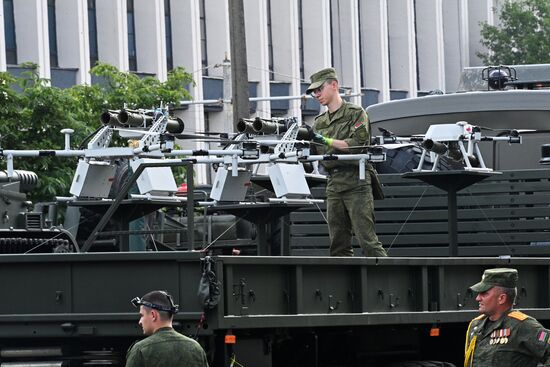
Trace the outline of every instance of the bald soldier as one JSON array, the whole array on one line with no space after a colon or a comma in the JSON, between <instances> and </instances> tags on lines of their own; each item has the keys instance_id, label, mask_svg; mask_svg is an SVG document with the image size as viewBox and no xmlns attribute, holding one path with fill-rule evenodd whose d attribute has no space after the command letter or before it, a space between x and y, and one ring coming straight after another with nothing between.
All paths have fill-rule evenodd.
<instances>
[{"instance_id":1,"label":"bald soldier","mask_svg":"<svg viewBox=\"0 0 550 367\"><path fill-rule=\"evenodd\" d=\"M330 160L319 162L328 173L327 192L327 212L330 242L330 256L353 256L352 235L355 234L365 256L376 257L383 257L387 255L375 232L374 206L371 181L376 173L370 162L366 164L366 180L359 180L359 161L349 161ZM370 130L368 118L362 107L345 101L340 97L338 78L334 68L325 68L311 75L311 83L306 92L318 100L320 104L327 107L327 111L316 117L310 138L316 143L315 148L318 154L333 154L360 153L363 147L370 144Z\"/></svg>"},{"instance_id":2,"label":"bald soldier","mask_svg":"<svg viewBox=\"0 0 550 367\"><path fill-rule=\"evenodd\" d=\"M478 294L475 300L479 302L479 311L481 315L471 321L466 335L464 367L506 367L510 366L535 367L540 363L550 367L550 331L546 329L535 319L513 308L517 292L518 273L516 269L503 268L485 270L480 282L469 288Z\"/></svg>"}]
</instances>

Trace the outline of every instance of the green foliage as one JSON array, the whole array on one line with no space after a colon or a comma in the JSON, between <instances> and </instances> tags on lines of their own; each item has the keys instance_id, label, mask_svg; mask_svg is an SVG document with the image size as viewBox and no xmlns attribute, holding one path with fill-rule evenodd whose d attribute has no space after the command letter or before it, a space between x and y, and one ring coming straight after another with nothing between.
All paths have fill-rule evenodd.
<instances>
[{"instance_id":1,"label":"green foliage","mask_svg":"<svg viewBox=\"0 0 550 367\"><path fill-rule=\"evenodd\" d=\"M499 16L501 25L497 27L483 23L481 33L482 39L481 43L488 48L489 52L477 54L486 65L506 65L521 64L550 63L550 0L506 0Z\"/></svg>"},{"instance_id":2,"label":"green foliage","mask_svg":"<svg viewBox=\"0 0 550 367\"><path fill-rule=\"evenodd\" d=\"M171 71L166 82L161 82L152 77L140 78L134 74L122 72L109 64L99 63L90 71L92 75L97 75L102 82L92 85L78 85L65 89L51 87L48 80L39 77L37 66L33 64L20 65L27 70L19 77L15 77L8 73L0 72L0 145L1 149L33 150L64 149L64 136L59 132L64 128L73 128L72 144L74 149L90 134L100 127L99 115L106 109L137 108L156 108L162 103L166 105L177 105L179 101L190 98L190 94L184 87L193 82L190 74L185 72L183 68L177 68ZM54 195L67 195L77 162L77 158L41 157L39 158L16 158L14 163L15 169L30 170L39 174L39 188L31 194L31 200L50 201ZM5 162L1 161L1 167L5 170Z\"/></svg>"}]
</instances>

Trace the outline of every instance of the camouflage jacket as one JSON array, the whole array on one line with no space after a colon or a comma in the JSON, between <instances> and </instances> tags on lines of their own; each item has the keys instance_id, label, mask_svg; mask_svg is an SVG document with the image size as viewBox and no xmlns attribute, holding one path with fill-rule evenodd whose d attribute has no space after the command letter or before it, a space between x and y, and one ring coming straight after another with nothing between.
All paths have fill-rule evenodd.
<instances>
[{"instance_id":1,"label":"camouflage jacket","mask_svg":"<svg viewBox=\"0 0 550 367\"><path fill-rule=\"evenodd\" d=\"M550 331L546 329L535 319L530 317L519 311L511 311L500 319L491 323L484 314L471 321L466 337L464 367L505 367L510 366L535 367L540 363L550 367Z\"/></svg>"},{"instance_id":2,"label":"camouflage jacket","mask_svg":"<svg viewBox=\"0 0 550 367\"><path fill-rule=\"evenodd\" d=\"M331 138L345 141L351 147L362 147L370 144L370 129L367 115L361 106L344 101L341 107L332 114L328 110L316 117L313 127L314 131ZM370 184L369 174L363 183L358 180L359 171L358 166L358 161L345 161L329 160L319 162L327 171L329 175L328 190L342 191L356 187L361 184ZM326 147L316 146L316 150L318 154L345 154L346 152L339 151ZM349 153L356 154L362 152L363 148L352 148ZM367 170L374 172L371 165L367 163Z\"/></svg>"},{"instance_id":3,"label":"camouflage jacket","mask_svg":"<svg viewBox=\"0 0 550 367\"><path fill-rule=\"evenodd\" d=\"M194 340L180 334L171 328L161 328L147 338L133 344L127 353L126 362L126 367L146 367L157 366L170 367L174 366L197 367L208 367L208 365L205 353L201 346Z\"/></svg>"}]
</instances>

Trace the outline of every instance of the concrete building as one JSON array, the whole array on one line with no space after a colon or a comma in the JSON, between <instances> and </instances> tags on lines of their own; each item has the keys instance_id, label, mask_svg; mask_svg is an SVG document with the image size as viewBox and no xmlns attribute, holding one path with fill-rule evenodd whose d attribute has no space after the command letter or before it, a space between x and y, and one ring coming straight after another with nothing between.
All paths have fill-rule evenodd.
<instances>
[{"instance_id":1,"label":"concrete building","mask_svg":"<svg viewBox=\"0 0 550 367\"><path fill-rule=\"evenodd\" d=\"M388 100L415 97L436 89L448 92L456 91L462 67L481 65L476 53L480 48L479 22L494 24L500 0L244 0L249 84L250 95L260 97L299 95L306 89L308 76L322 67L335 66L340 76L342 85L353 94L363 94L350 99L365 106ZM21 72L20 63L30 61L38 64L42 77L51 78L52 85L64 87L80 83L93 83L88 70L98 60L109 63L121 69L166 79L168 70L176 66L184 66L192 74L197 84L189 88L195 100L218 99L223 97L223 63L230 49L228 8L231 0L4 0L0 12L0 70L17 74ZM188 125L195 130L227 131L231 125L228 121L228 108L220 105L192 104L183 113ZM300 116L310 122L320 109L315 101L296 100L259 101L251 105L256 115Z\"/></svg>"}]
</instances>

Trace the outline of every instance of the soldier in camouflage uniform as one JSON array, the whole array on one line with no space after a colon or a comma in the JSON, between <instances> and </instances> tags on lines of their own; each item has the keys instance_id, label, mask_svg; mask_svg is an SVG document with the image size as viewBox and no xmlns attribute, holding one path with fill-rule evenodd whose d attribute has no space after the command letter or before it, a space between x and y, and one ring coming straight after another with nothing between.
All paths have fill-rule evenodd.
<instances>
[{"instance_id":1,"label":"soldier in camouflage uniform","mask_svg":"<svg viewBox=\"0 0 550 367\"><path fill-rule=\"evenodd\" d=\"M171 296L163 291L152 291L141 298L137 297L132 300L133 305L140 308L140 325L143 329L144 334L149 336L145 339L133 344L127 353L126 362L126 367L143 367L154 366L173 367L177 366L196 367L208 367L206 356L201 346L194 340L178 333L172 327L173 316L178 310L178 306L174 304Z\"/></svg>"},{"instance_id":2,"label":"soldier in camouflage uniform","mask_svg":"<svg viewBox=\"0 0 550 367\"><path fill-rule=\"evenodd\" d=\"M359 172L358 161L345 161L332 160L320 162L328 173L327 194L327 211L330 242L330 256L353 256L351 241L354 233L361 246L365 256L380 257L387 255L375 232L374 205L371 184L371 175L377 174L373 168L368 162L366 180L359 180ZM370 141L370 130L368 118L363 108L343 100L339 94L339 85L336 73L333 68L327 68L317 72L311 76L311 83L306 92L312 94L320 103L328 108L325 112L316 117L311 135L312 140L316 143L316 149L319 154L333 154L360 153L363 146L368 145Z\"/></svg>"},{"instance_id":3,"label":"soldier in camouflage uniform","mask_svg":"<svg viewBox=\"0 0 550 367\"><path fill-rule=\"evenodd\" d=\"M501 268L485 270L481 281L470 288L478 294L475 300L479 302L480 316L471 321L466 335L464 367L506 367L510 366L535 367L540 363L550 367L550 331L546 329L535 319L521 312L512 309L517 291L518 273L516 269Z\"/></svg>"}]
</instances>

